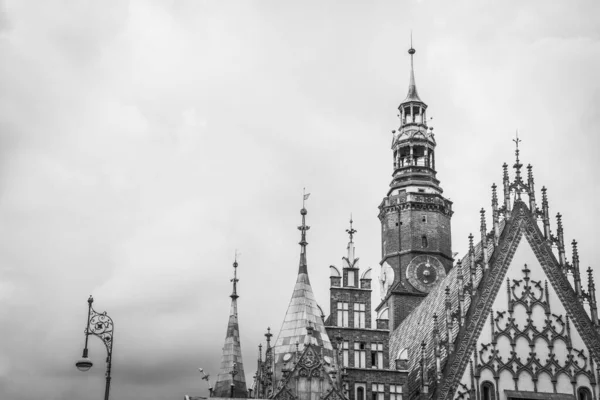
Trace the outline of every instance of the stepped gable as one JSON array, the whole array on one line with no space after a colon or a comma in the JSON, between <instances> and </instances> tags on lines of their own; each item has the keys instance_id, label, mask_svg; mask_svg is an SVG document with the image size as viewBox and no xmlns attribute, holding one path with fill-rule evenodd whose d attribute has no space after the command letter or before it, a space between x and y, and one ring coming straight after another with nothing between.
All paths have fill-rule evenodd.
<instances>
[{"instance_id":1,"label":"stepped gable","mask_svg":"<svg viewBox=\"0 0 600 400\"><path fill-rule=\"evenodd\" d=\"M422 383L420 366L423 340L427 341L426 352L430 393L435 385L435 361L433 340L429 340L432 336L434 328L434 314L437 315L438 327L442 343L447 341L447 332L445 320L446 310L445 302L446 298L446 288L450 288L452 307L453 311L458 309L458 282L457 275L459 268L453 267L445 278L433 289L418 307L414 309L390 336L390 369L396 368L395 361L405 348L408 352L408 365L409 375L407 381L407 394L411 394L420 388ZM470 281L470 254L461 259L463 280L466 286ZM482 247L480 241L474 248L474 259L480 262L482 258ZM482 269L477 267L476 272L475 286L477 287L482 277ZM467 295L468 288L465 288L465 308L469 309L471 301L471 296ZM441 357L442 361L442 368L445 363L447 356L446 348L442 347ZM489 240L487 254L491 255L493 251L493 241ZM455 337L458 330L458 324L454 324L453 337ZM504 223L501 223L500 229L504 229Z\"/></svg>"},{"instance_id":2,"label":"stepped gable","mask_svg":"<svg viewBox=\"0 0 600 400\"><path fill-rule=\"evenodd\" d=\"M275 374L279 378L284 362L284 356L304 349L305 345L310 344L315 348L322 348L326 356L332 356L333 349L323 323L322 314L313 293L308 274L306 255L306 232L310 227L305 225L305 219L307 212L305 208L301 209L302 225L297 228L301 231L301 249L298 275L292 296L282 325L274 347Z\"/></svg>"}]
</instances>

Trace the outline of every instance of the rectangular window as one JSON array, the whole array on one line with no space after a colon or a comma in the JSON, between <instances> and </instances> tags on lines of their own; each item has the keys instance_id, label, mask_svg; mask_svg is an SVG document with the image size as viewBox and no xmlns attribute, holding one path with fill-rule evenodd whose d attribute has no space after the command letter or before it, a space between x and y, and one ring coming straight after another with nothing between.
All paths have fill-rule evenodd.
<instances>
[{"instance_id":1,"label":"rectangular window","mask_svg":"<svg viewBox=\"0 0 600 400\"><path fill-rule=\"evenodd\" d=\"M348 270L347 273L347 286L352 286L352 287L356 286L355 283L355 271L351 270Z\"/></svg>"},{"instance_id":2,"label":"rectangular window","mask_svg":"<svg viewBox=\"0 0 600 400\"><path fill-rule=\"evenodd\" d=\"M365 328L365 318L366 314L365 309L365 304L363 303L355 303L353 304L354 312L354 328Z\"/></svg>"},{"instance_id":3,"label":"rectangular window","mask_svg":"<svg viewBox=\"0 0 600 400\"><path fill-rule=\"evenodd\" d=\"M390 400L402 400L402 386L400 385L390 385Z\"/></svg>"},{"instance_id":4,"label":"rectangular window","mask_svg":"<svg viewBox=\"0 0 600 400\"><path fill-rule=\"evenodd\" d=\"M347 341L343 341L342 346L342 362L344 367L349 367L349 342Z\"/></svg>"},{"instance_id":5,"label":"rectangular window","mask_svg":"<svg viewBox=\"0 0 600 400\"><path fill-rule=\"evenodd\" d=\"M383 344L381 343L372 343L371 346L371 362L372 368L382 369L384 368L383 361Z\"/></svg>"},{"instance_id":6,"label":"rectangular window","mask_svg":"<svg viewBox=\"0 0 600 400\"><path fill-rule=\"evenodd\" d=\"M382 384L373 383L372 386L372 400L384 400L384 385Z\"/></svg>"},{"instance_id":7,"label":"rectangular window","mask_svg":"<svg viewBox=\"0 0 600 400\"><path fill-rule=\"evenodd\" d=\"M354 345L354 367L357 368L366 368L366 347L365 343L361 342L355 342Z\"/></svg>"},{"instance_id":8,"label":"rectangular window","mask_svg":"<svg viewBox=\"0 0 600 400\"><path fill-rule=\"evenodd\" d=\"M341 327L348 327L348 303L341 302L337 302L337 325Z\"/></svg>"}]
</instances>

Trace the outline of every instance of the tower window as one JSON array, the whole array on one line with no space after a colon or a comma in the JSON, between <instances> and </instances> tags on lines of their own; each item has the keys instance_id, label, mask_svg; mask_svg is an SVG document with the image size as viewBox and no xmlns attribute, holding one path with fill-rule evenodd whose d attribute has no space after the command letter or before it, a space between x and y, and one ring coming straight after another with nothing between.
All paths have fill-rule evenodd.
<instances>
[{"instance_id":1,"label":"tower window","mask_svg":"<svg viewBox=\"0 0 600 400\"><path fill-rule=\"evenodd\" d=\"M337 325L341 327L348 327L348 303L341 302L337 302Z\"/></svg>"},{"instance_id":2,"label":"tower window","mask_svg":"<svg viewBox=\"0 0 600 400\"><path fill-rule=\"evenodd\" d=\"M422 236L422 248L427 248L428 246L428 241L426 236Z\"/></svg>"},{"instance_id":3,"label":"tower window","mask_svg":"<svg viewBox=\"0 0 600 400\"><path fill-rule=\"evenodd\" d=\"M372 386L372 400L384 400L384 385L382 384L373 383Z\"/></svg>"},{"instance_id":4,"label":"tower window","mask_svg":"<svg viewBox=\"0 0 600 400\"><path fill-rule=\"evenodd\" d=\"M354 367L357 368L366 368L366 348L365 343L361 342L355 342L354 345Z\"/></svg>"},{"instance_id":5,"label":"tower window","mask_svg":"<svg viewBox=\"0 0 600 400\"><path fill-rule=\"evenodd\" d=\"M365 328L365 317L366 313L365 308L365 304L363 303L355 303L353 304L354 312L354 328Z\"/></svg>"},{"instance_id":6,"label":"tower window","mask_svg":"<svg viewBox=\"0 0 600 400\"><path fill-rule=\"evenodd\" d=\"M400 385L390 385L390 400L402 400L402 386Z\"/></svg>"},{"instance_id":7,"label":"tower window","mask_svg":"<svg viewBox=\"0 0 600 400\"><path fill-rule=\"evenodd\" d=\"M371 343L371 364L372 368L384 369L383 362L383 344L381 343Z\"/></svg>"},{"instance_id":8,"label":"tower window","mask_svg":"<svg viewBox=\"0 0 600 400\"><path fill-rule=\"evenodd\" d=\"M421 218L422 222L426 223L427 221L427 217L426 215L422 215Z\"/></svg>"},{"instance_id":9,"label":"tower window","mask_svg":"<svg viewBox=\"0 0 600 400\"><path fill-rule=\"evenodd\" d=\"M343 341L342 346L342 362L344 367L348 367L349 365L348 361L349 349L349 341Z\"/></svg>"}]
</instances>

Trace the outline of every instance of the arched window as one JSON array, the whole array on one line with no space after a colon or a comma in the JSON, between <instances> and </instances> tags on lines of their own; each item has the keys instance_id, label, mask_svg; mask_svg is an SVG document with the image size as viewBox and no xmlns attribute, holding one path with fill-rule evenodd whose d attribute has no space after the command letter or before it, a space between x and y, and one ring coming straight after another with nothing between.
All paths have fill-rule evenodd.
<instances>
[{"instance_id":1,"label":"arched window","mask_svg":"<svg viewBox=\"0 0 600 400\"><path fill-rule=\"evenodd\" d=\"M426 236L422 236L422 248L427 248L428 246L428 241Z\"/></svg>"},{"instance_id":2,"label":"arched window","mask_svg":"<svg viewBox=\"0 0 600 400\"><path fill-rule=\"evenodd\" d=\"M481 388L481 400L495 400L495 391L493 383L489 382L490 381L486 381L482 383Z\"/></svg>"},{"instance_id":3,"label":"arched window","mask_svg":"<svg viewBox=\"0 0 600 400\"><path fill-rule=\"evenodd\" d=\"M357 388L356 395L356 400L365 400L365 391L364 387L361 386Z\"/></svg>"},{"instance_id":4,"label":"arched window","mask_svg":"<svg viewBox=\"0 0 600 400\"><path fill-rule=\"evenodd\" d=\"M592 396L590 391L588 388L584 387L579 387L577 393L577 400L592 400Z\"/></svg>"}]
</instances>

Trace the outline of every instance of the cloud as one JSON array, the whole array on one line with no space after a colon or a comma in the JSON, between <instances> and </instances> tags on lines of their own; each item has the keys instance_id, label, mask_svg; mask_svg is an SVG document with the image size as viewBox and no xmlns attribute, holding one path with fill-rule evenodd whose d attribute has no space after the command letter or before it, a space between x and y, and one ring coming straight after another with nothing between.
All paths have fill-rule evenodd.
<instances>
[{"instance_id":1,"label":"cloud","mask_svg":"<svg viewBox=\"0 0 600 400\"><path fill-rule=\"evenodd\" d=\"M600 257L592 239L597 220L588 205L598 194L598 183L591 173L597 169L598 135L589 134L600 121L597 71L600 67L600 39L595 2L483 5L464 1L451 5L441 2L326 4L237 3L116 1L101 4L12 1L0 5L0 168L0 317L5 337L0 350L0 392L3 398L24 399L43 395L51 399L82 398L103 390L104 350L98 339L90 338L90 355L96 364L86 375L72 366L81 353L88 295L93 294L97 311L106 311L115 321L115 360L112 395L123 399L173 397L208 392L196 369L200 366L216 378L228 316L234 251L240 250L240 324L247 382L252 378L257 348L268 325L276 335L290 297L298 264L298 230L302 188L309 190L309 269L315 294L326 313L328 308L328 267L345 255L347 219L353 212L358 257L378 275L380 235L377 207L388 188L391 171L390 131L398 127L394 109L405 96L408 77L408 34L414 30L416 80L436 132L438 173L446 195L454 201L453 250L465 254L468 232L479 229L479 208L490 205L490 183L500 181L502 161L511 162L514 150L510 140L518 127L522 140L522 159L533 164L537 187L548 186L552 213L563 212L567 238L578 237L582 262Z\"/></svg>"}]
</instances>

